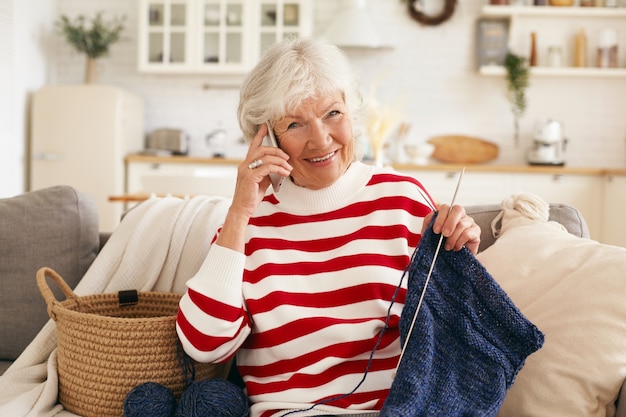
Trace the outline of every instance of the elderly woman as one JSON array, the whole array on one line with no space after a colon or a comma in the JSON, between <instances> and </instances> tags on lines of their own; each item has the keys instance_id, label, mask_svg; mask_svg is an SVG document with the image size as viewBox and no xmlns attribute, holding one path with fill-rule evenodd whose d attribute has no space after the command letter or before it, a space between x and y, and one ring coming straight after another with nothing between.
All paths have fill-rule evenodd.
<instances>
[{"instance_id":1,"label":"elderly woman","mask_svg":"<svg viewBox=\"0 0 626 417\"><path fill-rule=\"evenodd\" d=\"M306 38L274 44L251 72L242 87L238 115L242 131L250 144L246 159L241 163L231 207L199 273L188 281L188 291L181 301L177 329L186 353L200 362L221 362L237 355L238 369L245 382L253 416L278 416L293 412L298 415L376 415L388 394L400 352L398 324L406 293L406 286L397 287L433 211L440 210L432 229L446 236L445 250L458 250L464 246L476 253L481 231L461 206L437 206L417 179L387 169L359 163L355 155L355 125L362 103L357 82L345 54L335 46ZM267 121L275 134L279 147L265 146L262 141L268 133ZM286 177L279 192L273 192L268 174ZM387 328L370 361L370 357L387 320Z\"/></svg>"}]
</instances>

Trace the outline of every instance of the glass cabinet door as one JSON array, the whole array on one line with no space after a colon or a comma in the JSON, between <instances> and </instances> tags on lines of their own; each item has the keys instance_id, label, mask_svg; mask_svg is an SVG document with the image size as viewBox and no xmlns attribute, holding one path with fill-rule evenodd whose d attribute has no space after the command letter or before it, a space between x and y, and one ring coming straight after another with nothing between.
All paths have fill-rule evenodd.
<instances>
[{"instance_id":1,"label":"glass cabinet door","mask_svg":"<svg viewBox=\"0 0 626 417\"><path fill-rule=\"evenodd\" d=\"M219 74L243 74L250 70L260 56L270 45L286 37L308 35L312 34L312 0L139 0L139 46L138 51L139 71L155 73L196 73Z\"/></svg>"},{"instance_id":2,"label":"glass cabinet door","mask_svg":"<svg viewBox=\"0 0 626 417\"><path fill-rule=\"evenodd\" d=\"M260 0L260 6L259 23L260 27L259 48L260 55L272 44L285 38L290 37L300 36L303 32L301 25L302 6L303 2L300 0Z\"/></svg>"},{"instance_id":3,"label":"glass cabinet door","mask_svg":"<svg viewBox=\"0 0 626 417\"><path fill-rule=\"evenodd\" d=\"M144 52L147 56L143 56L143 60L149 64L159 64L164 65L173 64L184 65L188 60L188 3L184 0L170 0L154 1L150 0L147 9L143 12L148 14L147 19L148 24L147 37L147 46Z\"/></svg>"},{"instance_id":4,"label":"glass cabinet door","mask_svg":"<svg viewBox=\"0 0 626 417\"><path fill-rule=\"evenodd\" d=\"M245 60L245 49L244 28L248 24L246 12L245 0L202 0L201 7L202 32L200 43L200 52L203 65L216 67L225 66L241 66Z\"/></svg>"}]
</instances>

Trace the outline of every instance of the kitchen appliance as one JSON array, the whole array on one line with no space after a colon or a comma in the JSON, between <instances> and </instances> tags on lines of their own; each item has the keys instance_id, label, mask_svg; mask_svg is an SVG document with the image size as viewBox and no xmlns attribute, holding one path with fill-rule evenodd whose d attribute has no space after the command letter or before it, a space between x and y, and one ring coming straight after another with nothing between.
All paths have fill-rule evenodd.
<instances>
[{"instance_id":1,"label":"kitchen appliance","mask_svg":"<svg viewBox=\"0 0 626 417\"><path fill-rule=\"evenodd\" d=\"M164 150L176 154L184 155L188 153L189 147L189 135L180 129L164 128L153 130L148 136L146 142L146 148L149 150Z\"/></svg>"},{"instance_id":2,"label":"kitchen appliance","mask_svg":"<svg viewBox=\"0 0 626 417\"><path fill-rule=\"evenodd\" d=\"M110 195L121 195L125 193L125 158L128 154L139 152L144 147L144 104L141 98L117 87L94 84L78 84L74 85L48 85L32 94L30 146L31 151L29 189L34 190L56 185L70 185L93 196L98 207L100 231L112 231L119 223L124 209L123 204L108 201Z\"/></svg>"},{"instance_id":3,"label":"kitchen appliance","mask_svg":"<svg viewBox=\"0 0 626 417\"><path fill-rule=\"evenodd\" d=\"M528 163L531 165L538 165L561 166L565 165L564 154L567 141L563 136L563 131L562 124L555 120L549 119L546 121L537 123L534 130L533 145L528 154Z\"/></svg>"}]
</instances>

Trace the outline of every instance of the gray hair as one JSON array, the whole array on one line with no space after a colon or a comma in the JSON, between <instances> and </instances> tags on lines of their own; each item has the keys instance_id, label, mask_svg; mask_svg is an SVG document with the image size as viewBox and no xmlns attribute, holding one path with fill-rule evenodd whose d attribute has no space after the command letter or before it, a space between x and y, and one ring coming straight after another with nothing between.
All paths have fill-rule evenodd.
<instances>
[{"instance_id":1,"label":"gray hair","mask_svg":"<svg viewBox=\"0 0 626 417\"><path fill-rule=\"evenodd\" d=\"M332 95L339 93L343 96L347 108L348 116L354 122L361 118L363 102L357 77L346 54L336 46L323 41L310 38L292 38L273 44L266 52L244 81L240 91L240 100L237 112L239 123L245 140L249 143L258 131L260 125L267 121L276 121L291 113L306 99Z\"/></svg>"}]
</instances>

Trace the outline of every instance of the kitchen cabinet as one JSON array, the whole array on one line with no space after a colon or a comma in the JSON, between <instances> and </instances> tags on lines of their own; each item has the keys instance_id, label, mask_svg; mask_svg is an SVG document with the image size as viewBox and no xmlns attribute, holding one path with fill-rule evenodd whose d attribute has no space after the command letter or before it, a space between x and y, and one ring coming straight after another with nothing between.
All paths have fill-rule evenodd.
<instances>
[{"instance_id":1,"label":"kitchen cabinet","mask_svg":"<svg viewBox=\"0 0 626 417\"><path fill-rule=\"evenodd\" d=\"M619 68L595 68L597 39L601 30L608 29L622 29L626 21L626 8L588 7L516 6L495 6L490 5L482 7L482 16L505 17L510 18L509 37L509 43L510 49L524 56L529 56L525 51L530 51L530 32L536 32L537 36L539 59L538 66L531 68L531 76L551 77L626 77L626 69L623 62L618 63ZM588 38L587 61L587 67L572 67L574 38L580 28L584 28ZM554 46L562 49L563 59L563 65L556 67L548 67L548 48ZM502 76L506 73L503 67L494 65L480 67L479 71L482 75L495 76ZM620 39L620 49L626 47L622 33Z\"/></svg>"},{"instance_id":2,"label":"kitchen cabinet","mask_svg":"<svg viewBox=\"0 0 626 417\"><path fill-rule=\"evenodd\" d=\"M512 176L507 173L488 173L472 171L465 171L463 175L456 198L455 203L463 205L490 203L494 202L499 203L503 197L509 194L512 188ZM461 172L461 170L437 171L433 171L421 170L417 171L411 170L399 170L416 178L426 189L434 200L439 204L450 204L454 195Z\"/></svg>"},{"instance_id":3,"label":"kitchen cabinet","mask_svg":"<svg viewBox=\"0 0 626 417\"><path fill-rule=\"evenodd\" d=\"M603 189L603 177L598 175L588 175L535 173L519 173L514 175L513 192L529 192L539 196L549 203L565 203L577 208L581 212L587 223L592 239L602 241L603 237L602 231Z\"/></svg>"},{"instance_id":4,"label":"kitchen cabinet","mask_svg":"<svg viewBox=\"0 0 626 417\"><path fill-rule=\"evenodd\" d=\"M485 204L498 204L516 192L529 192L539 196L549 203L565 203L577 208L585 218L592 238L601 242L626 246L626 223L622 219L626 209L626 172L622 170L609 170L588 168L507 166L485 164L466 166L455 202L462 205ZM141 155L127 155L126 160L126 189L128 194L159 194L190 195L201 194L231 196L234 189L239 161L220 158L197 158L185 156L162 157ZM407 164L393 165L398 171L414 177L423 184L436 202L449 204L452 200L463 165L437 164L422 166Z\"/></svg>"},{"instance_id":5,"label":"kitchen cabinet","mask_svg":"<svg viewBox=\"0 0 626 417\"><path fill-rule=\"evenodd\" d=\"M603 243L626 247L626 223L625 219L626 207L626 176L608 174L604 179L603 225L602 232L602 239Z\"/></svg>"},{"instance_id":6,"label":"kitchen cabinet","mask_svg":"<svg viewBox=\"0 0 626 417\"><path fill-rule=\"evenodd\" d=\"M508 172L479 172L471 170L464 173L456 200L456 204L467 205L493 203L498 204L504 199L517 192L529 192L539 196L549 203L563 203L571 205L581 211L588 225L592 239L601 240L603 236L602 221L603 199L602 176L597 175ZM426 188L437 203L450 203L454 194L460 171L451 171L404 170L404 172L417 178Z\"/></svg>"},{"instance_id":7,"label":"kitchen cabinet","mask_svg":"<svg viewBox=\"0 0 626 417\"><path fill-rule=\"evenodd\" d=\"M220 74L243 74L251 69L265 49L275 42L290 36L309 36L312 32L312 0L139 0L139 30L138 65L139 71L148 73L197 73Z\"/></svg>"},{"instance_id":8,"label":"kitchen cabinet","mask_svg":"<svg viewBox=\"0 0 626 417\"><path fill-rule=\"evenodd\" d=\"M223 163L187 162L187 157L168 157L169 162L158 161L158 158L136 156L126 160L126 189L128 194L136 194L140 193L164 195L170 194L183 196L202 195L216 195L230 197L234 190L237 173L237 164L227 162Z\"/></svg>"}]
</instances>

